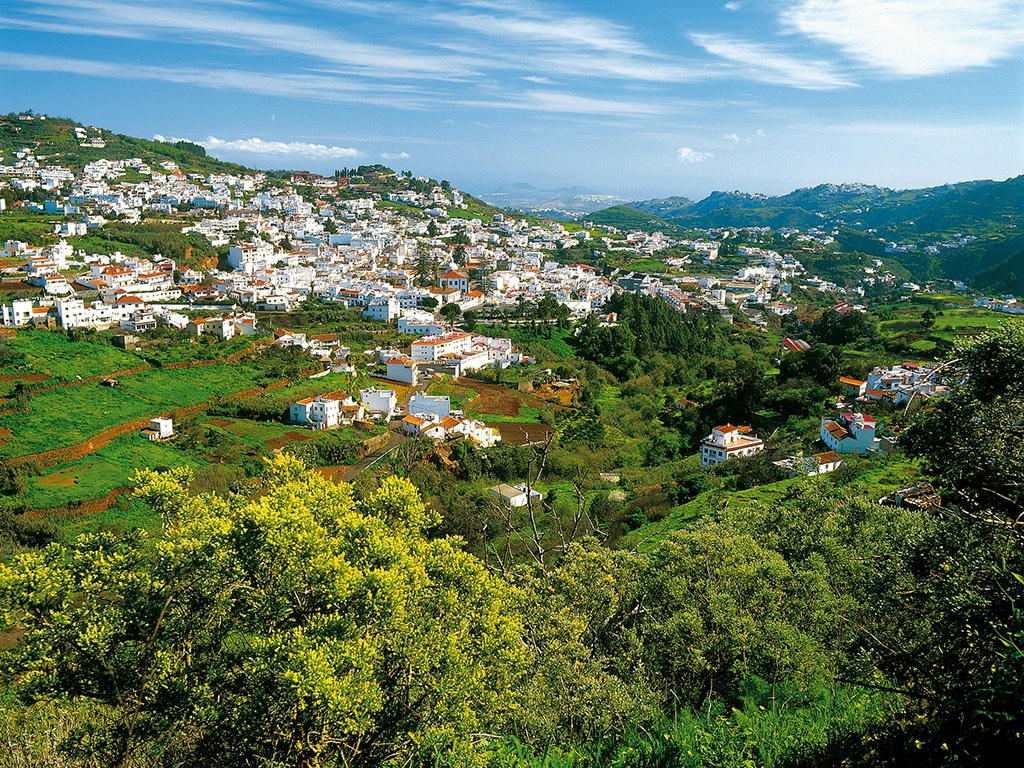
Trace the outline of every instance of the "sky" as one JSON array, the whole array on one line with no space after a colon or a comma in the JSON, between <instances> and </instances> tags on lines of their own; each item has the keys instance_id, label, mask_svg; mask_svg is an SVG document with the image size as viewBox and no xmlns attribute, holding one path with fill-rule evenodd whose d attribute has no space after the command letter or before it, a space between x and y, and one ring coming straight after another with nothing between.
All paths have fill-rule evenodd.
<instances>
[{"instance_id":1,"label":"sky","mask_svg":"<svg viewBox=\"0 0 1024 768\"><path fill-rule=\"evenodd\" d=\"M373 162L445 180L481 196L507 183L526 182L544 190L574 186L636 200L677 195L698 199L717 189L777 194L826 182L861 182L896 188L914 188L975 179L1004 179L1024 173L1024 0L631 0L146 0L5 0L0 6L0 112L35 110L130 135L196 141L216 157L260 168L305 169L323 173Z\"/></svg>"}]
</instances>

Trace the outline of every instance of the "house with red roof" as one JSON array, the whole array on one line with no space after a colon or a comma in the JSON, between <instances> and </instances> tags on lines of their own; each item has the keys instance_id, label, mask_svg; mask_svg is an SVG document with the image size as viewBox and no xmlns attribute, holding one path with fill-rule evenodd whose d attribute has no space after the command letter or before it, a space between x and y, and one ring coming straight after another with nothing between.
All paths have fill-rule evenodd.
<instances>
[{"instance_id":1,"label":"house with red roof","mask_svg":"<svg viewBox=\"0 0 1024 768\"><path fill-rule=\"evenodd\" d=\"M728 424L714 427L711 433L701 441L701 461L703 467L714 466L732 458L753 455L763 450L765 446L764 442L758 438L750 426L737 426Z\"/></svg>"}]
</instances>

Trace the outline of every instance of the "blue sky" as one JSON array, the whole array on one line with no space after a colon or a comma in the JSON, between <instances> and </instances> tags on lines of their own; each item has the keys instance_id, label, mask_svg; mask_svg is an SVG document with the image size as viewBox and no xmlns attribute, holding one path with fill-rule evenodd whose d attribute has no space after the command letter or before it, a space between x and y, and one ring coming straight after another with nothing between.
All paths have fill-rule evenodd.
<instances>
[{"instance_id":1,"label":"blue sky","mask_svg":"<svg viewBox=\"0 0 1024 768\"><path fill-rule=\"evenodd\" d=\"M575 0L149 0L6 0L0 7L0 112L33 109L145 138L185 138L204 144L214 156L264 168L301 168L328 173L342 166L377 163L443 179L480 195L517 180L545 188L578 185L631 198L679 195L699 198L716 189L779 193L823 182L864 182L902 188L981 178L1002 179L1024 173L1024 0L781 0L706 2Z\"/></svg>"}]
</instances>

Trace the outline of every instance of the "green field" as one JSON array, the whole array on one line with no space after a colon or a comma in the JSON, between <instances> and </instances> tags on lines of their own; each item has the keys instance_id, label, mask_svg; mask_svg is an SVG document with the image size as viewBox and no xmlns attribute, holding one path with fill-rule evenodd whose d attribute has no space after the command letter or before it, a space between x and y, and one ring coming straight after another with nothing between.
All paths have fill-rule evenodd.
<instances>
[{"instance_id":1,"label":"green field","mask_svg":"<svg viewBox=\"0 0 1024 768\"><path fill-rule=\"evenodd\" d=\"M114 347L106 340L70 340L65 333L56 331L19 330L15 339L6 343L12 354L21 357L0 369L0 374L21 374L30 373L47 375L54 379L72 381L78 376L86 378L143 365L144 361L132 353ZM4 388L10 389L5 383Z\"/></svg>"},{"instance_id":2,"label":"green field","mask_svg":"<svg viewBox=\"0 0 1024 768\"><path fill-rule=\"evenodd\" d=\"M213 366L174 370L150 370L123 379L120 388L105 387L94 383L43 392L31 397L28 413L18 413L0 417L0 426L14 431L0 447L0 457L10 458L78 444L114 426L205 402L213 397L251 388L255 385L254 371L245 366L217 365Z\"/></svg>"},{"instance_id":3,"label":"green field","mask_svg":"<svg viewBox=\"0 0 1024 768\"><path fill-rule=\"evenodd\" d=\"M30 479L26 502L29 509L43 509L103 498L115 489L129 485L132 477L137 470L188 465L199 468L199 462L174 448L173 442L165 443L150 442L138 434L128 434L83 459L58 466L41 476Z\"/></svg>"},{"instance_id":4,"label":"green field","mask_svg":"<svg viewBox=\"0 0 1024 768\"><path fill-rule=\"evenodd\" d=\"M620 546L624 548L636 547L643 549L653 546L672 531L682 528L698 518L719 511L725 506L733 508L754 504L782 505L795 487L805 483L834 483L834 476L825 475L821 477L795 477L741 491L732 492L717 488L702 493L687 503L673 507L667 516L643 526L625 535ZM898 454L870 458L846 457L855 467L855 477L847 483L851 494L877 499L920 481L921 476L919 463ZM699 457L693 455L685 463L692 469L699 465Z\"/></svg>"}]
</instances>

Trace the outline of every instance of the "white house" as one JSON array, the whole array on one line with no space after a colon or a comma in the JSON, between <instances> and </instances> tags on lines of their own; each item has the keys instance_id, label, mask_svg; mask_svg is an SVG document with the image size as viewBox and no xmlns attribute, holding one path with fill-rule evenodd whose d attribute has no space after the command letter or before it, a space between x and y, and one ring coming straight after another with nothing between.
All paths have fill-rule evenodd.
<instances>
[{"instance_id":1,"label":"white house","mask_svg":"<svg viewBox=\"0 0 1024 768\"><path fill-rule=\"evenodd\" d=\"M714 427L711 433L701 441L701 458L702 466L713 466L736 457L753 455L763 450L765 446L763 441L759 439L749 426L736 426L728 424Z\"/></svg>"},{"instance_id":2,"label":"white house","mask_svg":"<svg viewBox=\"0 0 1024 768\"><path fill-rule=\"evenodd\" d=\"M880 441L876 436L876 423L872 416L859 413L847 412L839 415L834 421L822 417L820 431L821 439L830 450L842 455L855 453L860 454L879 451Z\"/></svg>"},{"instance_id":3,"label":"white house","mask_svg":"<svg viewBox=\"0 0 1024 768\"><path fill-rule=\"evenodd\" d=\"M808 456L796 455L772 463L787 471L790 477L822 475L836 470L844 463L842 457L833 450Z\"/></svg>"},{"instance_id":4,"label":"white house","mask_svg":"<svg viewBox=\"0 0 1024 768\"><path fill-rule=\"evenodd\" d=\"M468 333L455 332L446 334L419 339L411 344L411 357L418 362L438 362L443 355L455 354L461 354L469 351L473 343L472 335Z\"/></svg>"},{"instance_id":5,"label":"white house","mask_svg":"<svg viewBox=\"0 0 1024 768\"><path fill-rule=\"evenodd\" d=\"M505 484L500 484L490 488L490 495L496 498L504 504L512 508L526 506L532 498L539 500L543 498L541 493L525 485L513 486Z\"/></svg>"},{"instance_id":6,"label":"white house","mask_svg":"<svg viewBox=\"0 0 1024 768\"><path fill-rule=\"evenodd\" d=\"M33 303L31 299L17 299L12 301L11 305L3 305L0 309L2 316L3 325L8 326L23 326L31 323L33 314Z\"/></svg>"},{"instance_id":7,"label":"white house","mask_svg":"<svg viewBox=\"0 0 1024 768\"><path fill-rule=\"evenodd\" d=\"M397 325L399 332L423 336L441 335L444 331L443 323L434 318L431 313L421 310L407 309L398 321Z\"/></svg>"},{"instance_id":8,"label":"white house","mask_svg":"<svg viewBox=\"0 0 1024 768\"><path fill-rule=\"evenodd\" d=\"M409 414L422 416L433 415L440 417L448 416L451 411L451 404L449 396L435 396L416 394L410 398L407 409Z\"/></svg>"},{"instance_id":9,"label":"white house","mask_svg":"<svg viewBox=\"0 0 1024 768\"><path fill-rule=\"evenodd\" d=\"M379 297L371 299L362 313L363 317L374 320L385 322L389 322L399 319L402 314L402 310L398 301L396 298L389 296L387 297Z\"/></svg>"},{"instance_id":10,"label":"white house","mask_svg":"<svg viewBox=\"0 0 1024 768\"><path fill-rule=\"evenodd\" d=\"M388 380L400 382L413 386L417 385L418 377L418 363L407 356L391 357L386 362L387 371L385 376Z\"/></svg>"},{"instance_id":11,"label":"white house","mask_svg":"<svg viewBox=\"0 0 1024 768\"><path fill-rule=\"evenodd\" d=\"M397 406L397 397L394 390L380 390L372 387L360 390L360 401L372 417L382 416L386 419L390 419L396 410Z\"/></svg>"},{"instance_id":12,"label":"white house","mask_svg":"<svg viewBox=\"0 0 1024 768\"><path fill-rule=\"evenodd\" d=\"M156 418L151 420L147 429L143 429L142 434L145 438L151 441L156 441L168 438L173 436L173 420L170 418Z\"/></svg>"},{"instance_id":13,"label":"white house","mask_svg":"<svg viewBox=\"0 0 1024 768\"><path fill-rule=\"evenodd\" d=\"M454 270L451 270L438 277L438 287L446 289L455 289L464 295L468 290L468 285L469 279L467 274L461 273Z\"/></svg>"}]
</instances>

